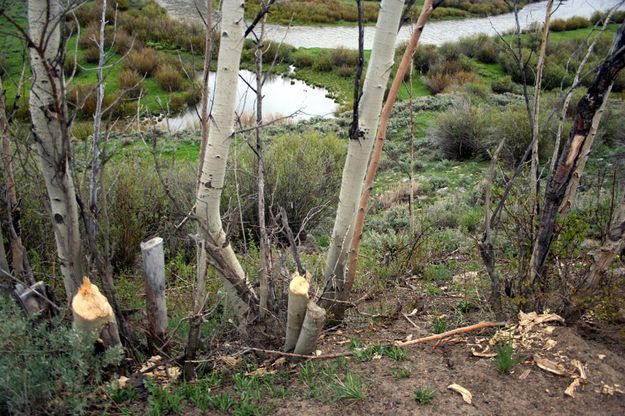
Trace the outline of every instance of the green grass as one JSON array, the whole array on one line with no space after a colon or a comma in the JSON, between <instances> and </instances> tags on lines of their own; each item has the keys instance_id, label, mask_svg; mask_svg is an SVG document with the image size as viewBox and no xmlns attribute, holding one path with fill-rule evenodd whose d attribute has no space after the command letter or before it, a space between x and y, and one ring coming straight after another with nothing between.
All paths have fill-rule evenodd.
<instances>
[{"instance_id":1,"label":"green grass","mask_svg":"<svg viewBox=\"0 0 625 416\"><path fill-rule=\"evenodd\" d=\"M439 334L443 333L447 331L448 325L447 318L444 316L435 316L432 320L432 332L435 334Z\"/></svg>"},{"instance_id":2,"label":"green grass","mask_svg":"<svg viewBox=\"0 0 625 416\"><path fill-rule=\"evenodd\" d=\"M497 370L502 374L509 374L514 366L515 366L523 361L523 358L516 354L513 347L513 341L511 337L507 342L501 342L497 344L496 348L495 365Z\"/></svg>"},{"instance_id":3,"label":"green grass","mask_svg":"<svg viewBox=\"0 0 625 416\"><path fill-rule=\"evenodd\" d=\"M414 398L416 402L420 405L426 405L431 403L435 397L435 391L432 387L428 386L426 387L417 387L414 394Z\"/></svg>"},{"instance_id":4,"label":"green grass","mask_svg":"<svg viewBox=\"0 0 625 416\"><path fill-rule=\"evenodd\" d=\"M412 373L412 369L409 365L405 365L400 368L393 371L392 374L393 378L398 380L401 379L406 379L411 377Z\"/></svg>"}]
</instances>

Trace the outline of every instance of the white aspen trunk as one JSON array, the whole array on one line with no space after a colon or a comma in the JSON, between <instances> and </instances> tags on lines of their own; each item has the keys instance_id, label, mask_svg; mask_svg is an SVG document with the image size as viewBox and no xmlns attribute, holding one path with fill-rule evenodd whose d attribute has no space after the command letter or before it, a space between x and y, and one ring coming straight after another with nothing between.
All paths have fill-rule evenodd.
<instances>
[{"instance_id":1,"label":"white aspen trunk","mask_svg":"<svg viewBox=\"0 0 625 416\"><path fill-rule=\"evenodd\" d=\"M312 301L309 301L307 306L306 315L304 319L294 352L296 354L302 354L306 355L311 354L315 351L318 339L325 323L326 315L326 311L322 308Z\"/></svg>"},{"instance_id":2,"label":"white aspen trunk","mask_svg":"<svg viewBox=\"0 0 625 416\"><path fill-rule=\"evenodd\" d=\"M404 0L382 0L378 17L372 50L365 78L359 112L359 140L352 139L349 143L347 156L344 167L338 207L324 273L325 282L324 301L331 301L342 288L345 280L345 265L354 230L354 222L368 163L376 133L384 96L393 64L395 43L399 24L404 4Z\"/></svg>"},{"instance_id":3,"label":"white aspen trunk","mask_svg":"<svg viewBox=\"0 0 625 416\"><path fill-rule=\"evenodd\" d=\"M150 331L150 342L153 346L154 352L163 347L166 341L168 324L167 309L165 294L165 266L163 244L163 239L158 236L146 242L140 244L145 274L146 308Z\"/></svg>"},{"instance_id":4,"label":"white aspen trunk","mask_svg":"<svg viewBox=\"0 0 625 416\"><path fill-rule=\"evenodd\" d=\"M290 351L294 349L297 343L305 316L309 299L308 290L309 292L309 282L296 271L289 285L288 298L288 304L286 332L284 351Z\"/></svg>"},{"instance_id":5,"label":"white aspen trunk","mask_svg":"<svg viewBox=\"0 0 625 416\"><path fill-rule=\"evenodd\" d=\"M80 283L84 268L84 260L82 254L78 209L70 159L70 148L63 79L63 56L60 24L64 16L61 2L53 0L29 0L28 7L29 35L33 43L30 47L32 82L29 102L34 134L43 175L51 206L51 214L57 249L58 259L64 282L68 303L71 301Z\"/></svg>"},{"instance_id":6,"label":"white aspen trunk","mask_svg":"<svg viewBox=\"0 0 625 416\"><path fill-rule=\"evenodd\" d=\"M230 144L233 138L235 114L236 96L235 92L237 87L239 67L244 38L244 2L235 0L224 0L222 7L221 36L213 106L209 133L198 188L195 213L200 225L200 242L205 243L224 285L230 304L233 309L242 330L250 318L250 305L240 296L244 292L254 299L255 295L249 286L244 272L231 246L227 241L222 225L220 210L220 205Z\"/></svg>"},{"instance_id":7,"label":"white aspen trunk","mask_svg":"<svg viewBox=\"0 0 625 416\"><path fill-rule=\"evenodd\" d=\"M595 137L605 109L608 99L605 99L597 112L593 118L590 130L581 151L579 160L567 188L560 210L560 214L566 214L571 208L574 202L579 184L585 168L585 166L593 146ZM606 97L609 97L612 87L611 85L607 92Z\"/></svg>"},{"instance_id":8,"label":"white aspen trunk","mask_svg":"<svg viewBox=\"0 0 625 416\"><path fill-rule=\"evenodd\" d=\"M105 347L112 347L121 344L114 312L106 297L101 294L97 286L93 285L87 277L83 277L83 282L73 299L71 304L73 315L73 327L75 331L85 334L97 333L102 341Z\"/></svg>"}]
</instances>

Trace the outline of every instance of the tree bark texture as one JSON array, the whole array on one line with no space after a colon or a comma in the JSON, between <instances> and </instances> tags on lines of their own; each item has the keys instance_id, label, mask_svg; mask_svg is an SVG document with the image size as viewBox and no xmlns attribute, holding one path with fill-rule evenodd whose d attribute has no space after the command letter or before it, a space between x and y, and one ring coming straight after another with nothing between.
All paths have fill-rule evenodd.
<instances>
[{"instance_id":1,"label":"tree bark texture","mask_svg":"<svg viewBox=\"0 0 625 416\"><path fill-rule=\"evenodd\" d=\"M32 79L29 103L34 135L42 172L50 202L52 220L58 255L58 260L63 277L68 304L72 300L84 273L84 260L82 252L77 200L73 178L63 75L63 52L61 32L61 24L65 14L61 2L53 0L29 0L28 4L29 40Z\"/></svg>"},{"instance_id":2,"label":"tree bark texture","mask_svg":"<svg viewBox=\"0 0 625 416\"><path fill-rule=\"evenodd\" d=\"M354 231L354 223L368 163L376 133L384 96L393 63L397 31L403 8L404 0L382 0L374 37L374 41L363 87L363 93L359 103L358 132L349 140L347 156L343 171L338 207L324 272L324 304L335 299L344 286L347 255Z\"/></svg>"},{"instance_id":3,"label":"tree bark texture","mask_svg":"<svg viewBox=\"0 0 625 416\"><path fill-rule=\"evenodd\" d=\"M554 234L557 215L575 171L581 160L585 143L589 140L592 129L593 121L608 97L608 93L616 77L625 65L625 22L619 29L614 39L611 52L599 67L586 95L578 103L573 126L569 137L564 145L555 170L549 178L546 188L540 225L531 258L532 266L536 271L536 278L528 280L526 290L536 293L544 289L546 282L544 274L544 267Z\"/></svg>"},{"instance_id":4,"label":"tree bark texture","mask_svg":"<svg viewBox=\"0 0 625 416\"><path fill-rule=\"evenodd\" d=\"M150 332L149 343L153 353L158 353L159 349L163 349L166 343L168 323L166 299L165 294L165 266L163 244L163 239L158 236L146 242L140 244L145 274L146 308Z\"/></svg>"},{"instance_id":5,"label":"tree bark texture","mask_svg":"<svg viewBox=\"0 0 625 416\"><path fill-rule=\"evenodd\" d=\"M257 297L249 285L244 272L223 230L220 211L220 204L224 183L229 149L234 133L236 94L240 59L244 38L243 1L231 0L224 0L222 5L221 38L218 59L213 108L207 144L198 189L195 212L200 228L200 240L208 252L209 261L216 269L222 280L231 306L243 331L250 319L254 319L257 311Z\"/></svg>"}]
</instances>

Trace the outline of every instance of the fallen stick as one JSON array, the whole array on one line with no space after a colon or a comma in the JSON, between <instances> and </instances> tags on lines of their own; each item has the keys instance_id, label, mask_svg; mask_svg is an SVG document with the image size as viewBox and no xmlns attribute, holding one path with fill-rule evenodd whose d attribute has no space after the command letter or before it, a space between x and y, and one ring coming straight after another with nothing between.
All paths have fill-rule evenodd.
<instances>
[{"instance_id":1,"label":"fallen stick","mask_svg":"<svg viewBox=\"0 0 625 416\"><path fill-rule=\"evenodd\" d=\"M477 324L448 331L443 333L404 342L396 341L393 345L399 347L403 347L415 344L432 341L436 341L456 335L481 329L493 327L504 326L508 323L504 322L483 322ZM297 354L274 350L261 349L261 348L250 347L246 350L281 356L304 359L331 359L335 358L353 356L353 352L349 351L339 353L316 355Z\"/></svg>"},{"instance_id":2,"label":"fallen stick","mask_svg":"<svg viewBox=\"0 0 625 416\"><path fill-rule=\"evenodd\" d=\"M440 340L451 336L469 332L481 329L502 326L506 325L506 322L482 322L477 324L471 325L466 327L458 328L439 334L413 340L405 341L396 341L395 346L399 347L403 347L426 342Z\"/></svg>"}]
</instances>

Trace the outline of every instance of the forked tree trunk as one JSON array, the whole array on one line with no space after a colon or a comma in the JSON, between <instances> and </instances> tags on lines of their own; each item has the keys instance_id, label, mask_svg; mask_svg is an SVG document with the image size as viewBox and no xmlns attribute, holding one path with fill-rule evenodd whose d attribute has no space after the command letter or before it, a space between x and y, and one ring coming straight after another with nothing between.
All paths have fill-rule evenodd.
<instances>
[{"instance_id":1,"label":"forked tree trunk","mask_svg":"<svg viewBox=\"0 0 625 416\"><path fill-rule=\"evenodd\" d=\"M220 203L223 188L230 145L233 139L235 114L236 94L240 59L244 37L244 5L242 1L232 0L224 0L222 5L221 38L218 58L214 100L209 134L198 188L195 213L200 227L199 237L200 243L205 246L210 262L216 269L225 288L231 306L237 318L241 330L245 333L248 322L256 318L258 308L256 295L249 285L244 272L223 230L220 211Z\"/></svg>"},{"instance_id":2,"label":"forked tree trunk","mask_svg":"<svg viewBox=\"0 0 625 416\"><path fill-rule=\"evenodd\" d=\"M28 0L29 39L29 46L31 62L32 82L29 103L35 141L40 160L40 164L50 202L52 220L58 255L58 260L63 277L68 305L81 282L84 271L84 261L82 253L77 200L73 179L63 76L63 55L61 28L64 12L61 2L54 0Z\"/></svg>"},{"instance_id":3,"label":"forked tree trunk","mask_svg":"<svg viewBox=\"0 0 625 416\"><path fill-rule=\"evenodd\" d=\"M343 289L345 282L345 266L354 231L354 223L368 163L376 133L384 96L393 63L396 38L404 2L403 0L382 0L376 27L373 45L364 83L362 97L359 104L358 131L355 138L351 136L343 172L337 212L324 272L324 284L323 305L331 303Z\"/></svg>"},{"instance_id":4,"label":"forked tree trunk","mask_svg":"<svg viewBox=\"0 0 625 416\"><path fill-rule=\"evenodd\" d=\"M608 56L599 67L594 79L587 92L578 104L573 126L569 138L564 145L555 170L550 177L547 183L539 231L534 246L531 259L531 266L537 273L527 282L526 293L530 301L530 306L539 306L542 302L541 296L546 288L547 281L544 275L544 267L554 234L554 229L558 212L564 199L566 192L575 171L579 165L585 143L589 140L595 116L601 109L615 79L625 65L625 23L623 23L615 36L611 51Z\"/></svg>"},{"instance_id":5,"label":"forked tree trunk","mask_svg":"<svg viewBox=\"0 0 625 416\"><path fill-rule=\"evenodd\" d=\"M333 310L336 320L342 320L355 278L361 240L364 228L364 223L368 207L368 202L373 188L373 184L377 171L383 148L392 109L408 68L411 64L413 56L422 32L433 11L442 1L425 0L421 12L410 40L405 50L382 111L372 157L366 173L362 194L359 199L359 204L354 225L354 230L350 244L345 282L339 297L340 301L333 306Z\"/></svg>"}]
</instances>

